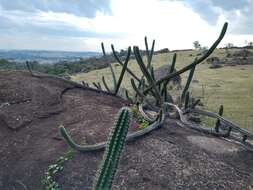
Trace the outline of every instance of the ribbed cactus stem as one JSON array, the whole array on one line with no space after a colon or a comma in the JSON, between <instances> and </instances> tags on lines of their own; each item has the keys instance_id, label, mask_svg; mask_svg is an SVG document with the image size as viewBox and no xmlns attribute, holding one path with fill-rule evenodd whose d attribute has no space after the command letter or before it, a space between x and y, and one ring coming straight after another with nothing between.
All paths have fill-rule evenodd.
<instances>
[{"instance_id":1,"label":"ribbed cactus stem","mask_svg":"<svg viewBox=\"0 0 253 190\"><path fill-rule=\"evenodd\" d=\"M145 43L146 52L147 60L147 69L151 69L151 65L152 59L154 52L155 40L153 40L151 50L149 51L148 43L146 35L144 39Z\"/></svg>"},{"instance_id":2,"label":"ribbed cactus stem","mask_svg":"<svg viewBox=\"0 0 253 190\"><path fill-rule=\"evenodd\" d=\"M161 94L164 96L165 101L167 101L169 94L168 96L167 87L170 80L166 80L168 81L165 81L163 85ZM170 68L169 74L173 73L175 69L175 67L177 55L175 52L173 55L172 62Z\"/></svg>"},{"instance_id":3,"label":"ribbed cactus stem","mask_svg":"<svg viewBox=\"0 0 253 190\"><path fill-rule=\"evenodd\" d=\"M103 56L106 56L106 54L103 42L102 41L101 46L103 54Z\"/></svg>"},{"instance_id":4,"label":"ribbed cactus stem","mask_svg":"<svg viewBox=\"0 0 253 190\"><path fill-rule=\"evenodd\" d=\"M195 65L190 71L190 73L189 73L187 81L182 93L181 98L182 103L185 99L186 94L189 89L191 82L192 81L195 69Z\"/></svg>"},{"instance_id":5,"label":"ribbed cactus stem","mask_svg":"<svg viewBox=\"0 0 253 190\"><path fill-rule=\"evenodd\" d=\"M114 93L116 96L120 88L125 72L127 69L128 64L130 57L131 52L131 48L129 47L128 49L128 53L125 61L122 68L119 78L117 82L116 87Z\"/></svg>"},{"instance_id":6,"label":"ribbed cactus stem","mask_svg":"<svg viewBox=\"0 0 253 190\"><path fill-rule=\"evenodd\" d=\"M162 105L163 100L159 91L156 85L155 86L155 81L152 77L144 63L140 54L139 48L136 45L134 48L134 53L138 64L143 74L146 78L150 86L151 85L153 87L154 91L154 96L159 103L159 105Z\"/></svg>"},{"instance_id":7,"label":"ribbed cactus stem","mask_svg":"<svg viewBox=\"0 0 253 190\"><path fill-rule=\"evenodd\" d=\"M117 55L113 45L112 43L111 47L114 57L123 68L124 63L123 65L123 63L119 58ZM126 68L126 71L135 79L139 82L142 81L128 68ZM130 48L129 46L127 55L128 59L130 59L131 51L131 46Z\"/></svg>"},{"instance_id":8,"label":"ribbed cactus stem","mask_svg":"<svg viewBox=\"0 0 253 190\"><path fill-rule=\"evenodd\" d=\"M111 92L111 91L105 80L105 78L106 77L102 76L102 80L103 84L107 91L107 92Z\"/></svg>"},{"instance_id":9,"label":"ribbed cactus stem","mask_svg":"<svg viewBox=\"0 0 253 190\"><path fill-rule=\"evenodd\" d=\"M212 54L212 53L219 44L225 35L226 31L227 31L228 23L226 22L223 26L223 27L220 34L218 38L208 50L203 55L203 56L198 59L195 60L190 64L184 67L176 72L174 72L158 80L155 84L151 85L147 88L145 89L144 94L146 94L154 88L154 86L156 86L161 83L165 82L170 79L183 73L191 69L195 66L199 64L203 61L210 55Z\"/></svg>"},{"instance_id":10,"label":"ribbed cactus stem","mask_svg":"<svg viewBox=\"0 0 253 190\"><path fill-rule=\"evenodd\" d=\"M196 101L192 103L191 108L192 109L193 109L200 103L200 99L197 99Z\"/></svg>"},{"instance_id":11,"label":"ribbed cactus stem","mask_svg":"<svg viewBox=\"0 0 253 190\"><path fill-rule=\"evenodd\" d=\"M109 62L109 67L112 75L113 81L113 86L114 88L113 87L114 91L115 91L117 84L116 76L112 66Z\"/></svg>"},{"instance_id":12,"label":"ribbed cactus stem","mask_svg":"<svg viewBox=\"0 0 253 190\"><path fill-rule=\"evenodd\" d=\"M220 119L217 119L215 127L215 130L218 134L219 130L220 124ZM219 112L219 116L222 116L223 115L224 107L223 105L220 105Z\"/></svg>"},{"instance_id":13,"label":"ribbed cactus stem","mask_svg":"<svg viewBox=\"0 0 253 190\"><path fill-rule=\"evenodd\" d=\"M108 139L106 149L104 154L102 163L98 172L96 176L95 181L93 186L93 190L110 190L113 180L115 174L117 169L119 160L124 144L128 130L129 126L130 115L129 110L128 108L122 108L119 112L115 123L111 130L110 135Z\"/></svg>"},{"instance_id":14,"label":"ribbed cactus stem","mask_svg":"<svg viewBox=\"0 0 253 190\"><path fill-rule=\"evenodd\" d=\"M27 61L26 60L26 65L28 70L33 77L33 74L31 66L29 62Z\"/></svg>"},{"instance_id":15,"label":"ribbed cactus stem","mask_svg":"<svg viewBox=\"0 0 253 190\"><path fill-rule=\"evenodd\" d=\"M189 104L190 94L188 90L185 97L184 106L185 111L189 106Z\"/></svg>"}]
</instances>

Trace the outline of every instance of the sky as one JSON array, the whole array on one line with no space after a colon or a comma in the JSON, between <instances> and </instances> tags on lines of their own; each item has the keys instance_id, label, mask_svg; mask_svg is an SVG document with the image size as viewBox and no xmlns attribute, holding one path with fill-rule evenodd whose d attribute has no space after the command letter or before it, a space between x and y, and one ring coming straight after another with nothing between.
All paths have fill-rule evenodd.
<instances>
[{"instance_id":1,"label":"sky","mask_svg":"<svg viewBox=\"0 0 253 190\"><path fill-rule=\"evenodd\" d=\"M100 51L100 43L104 42L106 50L110 52L110 44L114 44L116 49L125 49L129 46L137 45L143 48L144 44L144 36L147 36L149 41L156 40L156 49L167 48L171 50L193 48L193 41L198 40L202 46L210 46L218 36L224 22L229 22L228 32L221 44L222 47L227 43L232 43L238 46L244 46L249 42L253 41L253 0L10 0L0 0L0 49L22 49L45 50L82 51Z\"/></svg>"}]
</instances>

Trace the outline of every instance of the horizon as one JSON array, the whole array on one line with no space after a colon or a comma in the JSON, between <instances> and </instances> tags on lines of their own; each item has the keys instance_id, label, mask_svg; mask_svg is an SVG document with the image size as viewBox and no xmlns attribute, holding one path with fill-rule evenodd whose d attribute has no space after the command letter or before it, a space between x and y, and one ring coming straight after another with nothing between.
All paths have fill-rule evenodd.
<instances>
[{"instance_id":1,"label":"horizon","mask_svg":"<svg viewBox=\"0 0 253 190\"><path fill-rule=\"evenodd\" d=\"M202 46L210 46L212 41L218 36L224 21L229 23L227 34L219 47L225 46L229 42L239 47L244 46L253 41L253 18L253 14L251 11L253 7L253 2L249 0L225 0L221 2L217 0L209 0L205 1L197 0L106 0L89 0L85 1L75 0L68 1L62 0L51 1L31 0L15 0L10 2L6 0L0 0L0 22L2 26L0 30L0 49L23 50L54 51L79 52L100 52L100 43L104 41L106 52L110 51L110 45L114 43L116 50L125 49L129 46L139 45L141 49L144 49L143 37L147 36L149 41L156 39L156 50L166 48L170 50L193 49L193 41L199 41Z\"/></svg>"}]
</instances>

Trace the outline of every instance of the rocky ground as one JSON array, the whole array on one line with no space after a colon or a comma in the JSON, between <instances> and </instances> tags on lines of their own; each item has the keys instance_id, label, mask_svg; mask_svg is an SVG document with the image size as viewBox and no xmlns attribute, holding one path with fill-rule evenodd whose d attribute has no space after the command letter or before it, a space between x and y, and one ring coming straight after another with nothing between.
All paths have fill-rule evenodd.
<instances>
[{"instance_id":1,"label":"rocky ground","mask_svg":"<svg viewBox=\"0 0 253 190\"><path fill-rule=\"evenodd\" d=\"M21 189L42 189L41 181L49 165L53 163L69 149L59 133L58 126L63 124L77 142L81 143L92 144L106 140L110 127L119 108L129 104L125 100L87 88L75 88L73 84L58 79L33 77L29 72L0 72L0 190ZM112 189L223 189L253 189L253 153L245 150L237 144L199 133L178 125L175 121L167 120L164 127L136 141L126 145L121 158L119 167ZM102 157L103 151L92 153L77 153L72 159L65 163L63 171L57 177L57 181L63 190L80 189L91 189L93 179Z\"/></svg>"}]
</instances>

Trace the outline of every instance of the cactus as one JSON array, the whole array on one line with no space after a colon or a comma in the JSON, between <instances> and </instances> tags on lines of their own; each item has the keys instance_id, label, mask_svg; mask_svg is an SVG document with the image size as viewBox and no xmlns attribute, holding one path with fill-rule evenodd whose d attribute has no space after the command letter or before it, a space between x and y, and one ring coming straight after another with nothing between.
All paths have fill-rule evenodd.
<instances>
[{"instance_id":1,"label":"cactus","mask_svg":"<svg viewBox=\"0 0 253 190\"><path fill-rule=\"evenodd\" d=\"M103 54L103 56L106 56L106 54L103 42L102 41L101 46Z\"/></svg>"},{"instance_id":2,"label":"cactus","mask_svg":"<svg viewBox=\"0 0 253 190\"><path fill-rule=\"evenodd\" d=\"M125 61L122 69L120 75L119 79L118 79L114 93L116 95L118 92L124 76L125 72L127 68L128 63L130 56L131 49L129 46L128 53L128 54Z\"/></svg>"},{"instance_id":3,"label":"cactus","mask_svg":"<svg viewBox=\"0 0 253 190\"><path fill-rule=\"evenodd\" d=\"M185 110L189 107L189 103L190 95L189 91L187 91L184 101L185 101L184 108Z\"/></svg>"},{"instance_id":4,"label":"cactus","mask_svg":"<svg viewBox=\"0 0 253 190\"><path fill-rule=\"evenodd\" d=\"M162 104L163 101L159 91L156 85L155 86L155 82L148 70L143 61L140 54L139 49L136 45L134 48L134 53L138 64L143 74L147 79L150 85L153 86L154 92L154 96L156 100L157 100L159 105L163 105Z\"/></svg>"},{"instance_id":5,"label":"cactus","mask_svg":"<svg viewBox=\"0 0 253 190\"><path fill-rule=\"evenodd\" d=\"M192 109L193 109L200 103L200 99L197 99L195 102L194 101L190 107Z\"/></svg>"},{"instance_id":6,"label":"cactus","mask_svg":"<svg viewBox=\"0 0 253 190\"><path fill-rule=\"evenodd\" d=\"M154 52L155 40L153 40L151 50L149 51L147 39L146 35L144 39L145 43L146 52L147 60L147 69L151 69L152 55L153 57Z\"/></svg>"},{"instance_id":7,"label":"cactus","mask_svg":"<svg viewBox=\"0 0 253 190\"><path fill-rule=\"evenodd\" d=\"M192 63L184 67L176 72L174 72L158 80L155 84L151 85L147 88L145 89L144 94L146 94L150 91L156 86L171 79L172 78L185 72L191 69L195 66L199 64L207 58L215 49L219 44L223 38L225 34L227 29L228 23L226 22L223 26L222 30L218 38L213 44L199 59L195 59Z\"/></svg>"},{"instance_id":8,"label":"cactus","mask_svg":"<svg viewBox=\"0 0 253 190\"><path fill-rule=\"evenodd\" d=\"M105 80L105 78L106 77L102 76L102 81L104 86L109 93L111 91L107 84Z\"/></svg>"},{"instance_id":9,"label":"cactus","mask_svg":"<svg viewBox=\"0 0 253 190\"><path fill-rule=\"evenodd\" d=\"M115 90L117 84L116 79L116 77L113 69L110 63L108 65L110 69L112 75L114 87ZM102 41L101 46L104 58L106 55L106 54L103 42Z\"/></svg>"},{"instance_id":10,"label":"cactus","mask_svg":"<svg viewBox=\"0 0 253 190\"><path fill-rule=\"evenodd\" d=\"M113 87L115 88L113 88L115 91L117 84L117 82L115 73L111 64L109 62L109 67L112 75L113 83Z\"/></svg>"},{"instance_id":11,"label":"cactus","mask_svg":"<svg viewBox=\"0 0 253 190\"><path fill-rule=\"evenodd\" d=\"M133 99L129 96L128 90L125 89L125 95L126 99L132 103L133 103Z\"/></svg>"},{"instance_id":12,"label":"cactus","mask_svg":"<svg viewBox=\"0 0 253 190\"><path fill-rule=\"evenodd\" d=\"M26 66L31 75L33 76L32 68L31 67L30 62L26 61L25 64L26 62Z\"/></svg>"},{"instance_id":13,"label":"cactus","mask_svg":"<svg viewBox=\"0 0 253 190\"><path fill-rule=\"evenodd\" d=\"M102 80L105 87L107 91L113 93L115 95L117 95L118 92L124 76L126 70L129 70L131 72L127 67L130 58L131 52L131 47L128 48L128 51L127 56L123 64L121 60L120 60L115 51L113 45L111 45L113 52L113 54L115 58L123 67L121 71L120 76L117 82L116 76L111 64L109 64L109 67L112 75L114 87L113 89L115 89L112 91L110 90L106 82L104 77L102 77ZM103 54L106 55L103 43L101 43ZM137 78L138 80L138 77Z\"/></svg>"},{"instance_id":14,"label":"cactus","mask_svg":"<svg viewBox=\"0 0 253 190\"><path fill-rule=\"evenodd\" d=\"M122 61L121 61L117 55L113 45L112 43L111 47L114 57L121 66L123 66L124 65ZM131 76L139 82L142 80L140 79L127 67L126 70ZM131 51L131 46L130 48L129 46L128 51L127 57L130 57L127 59L130 59Z\"/></svg>"},{"instance_id":15,"label":"cactus","mask_svg":"<svg viewBox=\"0 0 253 190\"><path fill-rule=\"evenodd\" d=\"M187 92L189 88L194 74L195 68L195 67L194 65L190 71L187 81L182 93L181 98L181 102L183 102L184 101L186 97L185 97Z\"/></svg>"},{"instance_id":16,"label":"cactus","mask_svg":"<svg viewBox=\"0 0 253 190\"><path fill-rule=\"evenodd\" d=\"M98 90L102 90L101 84L99 82L97 83L93 82L93 84Z\"/></svg>"},{"instance_id":17,"label":"cactus","mask_svg":"<svg viewBox=\"0 0 253 190\"><path fill-rule=\"evenodd\" d=\"M104 154L102 163L98 172L97 173L94 184L93 185L93 190L110 190L113 180L114 176L116 172L119 160L124 144L128 130L129 126L129 120L130 114L128 108L122 108L119 112L115 123L111 130L110 135L107 142L106 149Z\"/></svg>"},{"instance_id":18,"label":"cactus","mask_svg":"<svg viewBox=\"0 0 253 190\"><path fill-rule=\"evenodd\" d=\"M215 132L219 133L217 132L219 132L220 121L221 120L217 119L215 127ZM219 111L219 115L222 116L223 114L224 109L223 105L220 105Z\"/></svg>"},{"instance_id":19,"label":"cactus","mask_svg":"<svg viewBox=\"0 0 253 190\"><path fill-rule=\"evenodd\" d=\"M161 94L164 96L164 100L167 101L169 94L168 96L167 87L170 80L166 80L168 81L164 82ZM174 53L173 56L171 65L169 73L170 74L174 72L175 68L176 61L177 55L178 54Z\"/></svg>"}]
</instances>

